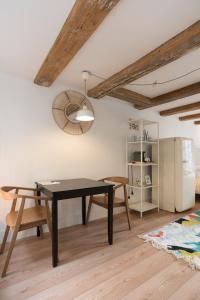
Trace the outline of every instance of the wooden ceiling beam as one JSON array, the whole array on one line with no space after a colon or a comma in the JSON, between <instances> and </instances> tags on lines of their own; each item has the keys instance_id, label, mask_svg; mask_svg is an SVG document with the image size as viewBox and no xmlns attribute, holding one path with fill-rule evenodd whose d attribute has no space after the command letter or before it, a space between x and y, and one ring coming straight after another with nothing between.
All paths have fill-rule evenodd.
<instances>
[{"instance_id":1,"label":"wooden ceiling beam","mask_svg":"<svg viewBox=\"0 0 200 300\"><path fill-rule=\"evenodd\" d=\"M76 0L76 1L59 34L42 65L39 71L34 80L34 83L44 86L50 86L64 69L84 44L90 37L108 14L113 8L120 0L91 0L93 1L85 0Z\"/></svg>"},{"instance_id":2,"label":"wooden ceiling beam","mask_svg":"<svg viewBox=\"0 0 200 300\"><path fill-rule=\"evenodd\" d=\"M120 99L121 100L129 102L135 105L139 105L142 107L148 105L150 105L151 101L151 99L143 95L127 89L121 88L117 88L109 93L108 96L109 96Z\"/></svg>"},{"instance_id":3,"label":"wooden ceiling beam","mask_svg":"<svg viewBox=\"0 0 200 300\"><path fill-rule=\"evenodd\" d=\"M200 21L198 21L192 25L163 44L157 48L130 65L119 72L113 75L99 84L95 87L89 90L88 95L94 98L100 98L111 92L115 88L125 85L154 71L159 68L167 64L176 60L189 52L189 51L199 47L200 45Z\"/></svg>"},{"instance_id":4,"label":"wooden ceiling beam","mask_svg":"<svg viewBox=\"0 0 200 300\"><path fill-rule=\"evenodd\" d=\"M147 105L145 106L147 107L141 106L136 106L137 109L142 109L151 107L163 104L174 101L180 99L190 96L200 93L200 82L198 82L193 84L192 84L176 90L163 94L153 98L151 98L151 104Z\"/></svg>"},{"instance_id":5,"label":"wooden ceiling beam","mask_svg":"<svg viewBox=\"0 0 200 300\"><path fill-rule=\"evenodd\" d=\"M194 121L195 126L196 125L200 125L200 120L196 121Z\"/></svg>"},{"instance_id":6,"label":"wooden ceiling beam","mask_svg":"<svg viewBox=\"0 0 200 300\"><path fill-rule=\"evenodd\" d=\"M118 88L112 91L107 95L109 95L116 98L133 103L137 109L144 109L171 102L180 99L200 93L200 82L195 83L182 88L166 93L153 98L147 97L133 91L123 88Z\"/></svg>"},{"instance_id":7,"label":"wooden ceiling beam","mask_svg":"<svg viewBox=\"0 0 200 300\"><path fill-rule=\"evenodd\" d=\"M195 102L197 103L193 103L185 105L184 105L177 107L172 108L167 110L160 111L160 115L163 116L168 116L186 112L200 109L200 102Z\"/></svg>"},{"instance_id":8,"label":"wooden ceiling beam","mask_svg":"<svg viewBox=\"0 0 200 300\"><path fill-rule=\"evenodd\" d=\"M109 95L116 98L133 103L137 109L144 109L171 102L180 99L200 93L200 82L195 83L182 88L166 93L153 98L146 97L141 94L135 92L124 88L118 88L112 91L107 95Z\"/></svg>"},{"instance_id":9,"label":"wooden ceiling beam","mask_svg":"<svg viewBox=\"0 0 200 300\"><path fill-rule=\"evenodd\" d=\"M173 101L190 96L200 93L200 82L199 82L192 84L178 89L161 95L153 98L152 101L152 102L154 105L158 105L166 103Z\"/></svg>"},{"instance_id":10,"label":"wooden ceiling beam","mask_svg":"<svg viewBox=\"0 0 200 300\"><path fill-rule=\"evenodd\" d=\"M195 114L189 115L188 115L180 117L179 118L180 121L186 121L200 118L200 113Z\"/></svg>"}]
</instances>

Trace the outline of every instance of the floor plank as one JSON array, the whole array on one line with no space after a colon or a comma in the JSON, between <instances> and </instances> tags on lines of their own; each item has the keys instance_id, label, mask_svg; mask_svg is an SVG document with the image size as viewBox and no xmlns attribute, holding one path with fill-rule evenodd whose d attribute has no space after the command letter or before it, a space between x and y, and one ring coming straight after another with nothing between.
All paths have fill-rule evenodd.
<instances>
[{"instance_id":1,"label":"floor plank","mask_svg":"<svg viewBox=\"0 0 200 300\"><path fill-rule=\"evenodd\" d=\"M189 280L176 291L169 299L170 300L184 299L185 300L199 300L200 298L200 272L196 272L196 274Z\"/></svg>"},{"instance_id":2,"label":"floor plank","mask_svg":"<svg viewBox=\"0 0 200 300\"><path fill-rule=\"evenodd\" d=\"M180 261L176 261L171 264L166 268L152 277L152 278L141 285L122 299L127 300L139 300L143 299L154 300L167 299L180 287L188 280L195 275L196 272L189 268L184 262ZM179 299L184 299L183 297Z\"/></svg>"},{"instance_id":3,"label":"floor plank","mask_svg":"<svg viewBox=\"0 0 200 300\"><path fill-rule=\"evenodd\" d=\"M30 279L25 280L12 286L8 289L4 289L7 297L14 297L15 295L20 299L25 299L27 297L44 290L57 284L61 284L72 278L76 276L81 277L85 277L81 274L87 274L88 271L92 270L92 276L95 268L97 269L99 266L103 265L109 261L113 260L117 262L119 257L121 256L126 258L127 252L135 250L137 253L137 249L138 243L141 247L141 243L135 238L131 238L127 241L123 242L118 245L114 245L112 251L107 247L92 254L73 261L65 264L54 269L51 268L50 270L40 274ZM141 250L138 250L139 254L141 253ZM154 252L156 251L151 250L150 253ZM105 269L102 270L105 272Z\"/></svg>"},{"instance_id":4,"label":"floor plank","mask_svg":"<svg viewBox=\"0 0 200 300\"><path fill-rule=\"evenodd\" d=\"M148 252L144 253L144 259L134 266L125 267L122 273L118 273L110 279L103 282L99 285L79 297L73 298L79 300L94 299L98 300L103 299L121 299L123 295L127 293L130 290L134 289L141 284L150 278L155 272L159 272L162 269L168 266L171 262L172 264L173 258L169 256L163 261L163 256L160 251L156 251L155 255L148 256L147 254ZM65 297L66 300L67 293L66 292ZM60 298L64 300L64 297ZM134 252L131 254L134 255ZM144 245L140 246L143 247Z\"/></svg>"},{"instance_id":5,"label":"floor plank","mask_svg":"<svg viewBox=\"0 0 200 300\"><path fill-rule=\"evenodd\" d=\"M59 283L52 288L48 289L41 293L31 299L66 299L70 300L71 299L78 299L77 297L82 294L86 291L91 290L95 286L103 282L103 286L110 281L108 280L117 274L115 273L120 274L124 272L124 269L128 269L134 266L139 264L146 259L151 256L157 255L156 251L149 249L149 245L146 245L145 251L141 251L141 246L135 249L135 253L133 256L133 250L126 253L113 259L111 259L96 267L96 266L86 272L83 272L77 276L76 276L69 280L65 280L62 284ZM87 297L83 299L87 299L90 297L86 296Z\"/></svg>"}]
</instances>

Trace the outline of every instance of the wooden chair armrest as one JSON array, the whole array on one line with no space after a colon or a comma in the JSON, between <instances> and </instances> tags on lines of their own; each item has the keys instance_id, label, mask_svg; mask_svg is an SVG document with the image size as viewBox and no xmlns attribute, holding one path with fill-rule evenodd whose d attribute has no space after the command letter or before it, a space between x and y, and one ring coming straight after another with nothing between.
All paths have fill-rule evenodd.
<instances>
[{"instance_id":1,"label":"wooden chair armrest","mask_svg":"<svg viewBox=\"0 0 200 300\"><path fill-rule=\"evenodd\" d=\"M18 187L18 186L14 188L18 189L18 191L21 190L27 191L31 191L35 192L38 190L35 188L22 187Z\"/></svg>"},{"instance_id":2,"label":"wooden chair armrest","mask_svg":"<svg viewBox=\"0 0 200 300\"><path fill-rule=\"evenodd\" d=\"M2 189L2 190L6 192L8 192L12 190L19 190L17 191L22 190L33 191L37 191L37 189L36 188L32 188L17 186L4 186L0 188Z\"/></svg>"},{"instance_id":3,"label":"wooden chair armrest","mask_svg":"<svg viewBox=\"0 0 200 300\"><path fill-rule=\"evenodd\" d=\"M17 194L9 192L7 192L0 190L0 199L7 200L12 200L10 201L16 200L21 198L22 199L42 200L49 200L47 201L51 200L47 197L43 196L28 195L22 194Z\"/></svg>"},{"instance_id":4,"label":"wooden chair armrest","mask_svg":"<svg viewBox=\"0 0 200 300\"><path fill-rule=\"evenodd\" d=\"M125 185L124 183L120 183L122 184L117 184L113 186L113 190L115 190ZM99 179L98 181L103 181L108 180L109 182L109 178L106 177L106 178ZM110 179L110 181L111 181L111 180Z\"/></svg>"},{"instance_id":5,"label":"wooden chair armrest","mask_svg":"<svg viewBox=\"0 0 200 300\"><path fill-rule=\"evenodd\" d=\"M22 198L36 200L48 200L48 201L51 199L45 196L41 196L29 195L18 194L17 196L16 194L17 198Z\"/></svg>"},{"instance_id":6,"label":"wooden chair armrest","mask_svg":"<svg viewBox=\"0 0 200 300\"><path fill-rule=\"evenodd\" d=\"M21 194L17 194L17 197L15 198L22 198L22 197L31 199L36 200L51 200L48 197L44 196L31 195ZM39 191L35 188L19 187L18 186L14 188L18 189L18 191L31 191L35 192Z\"/></svg>"},{"instance_id":7,"label":"wooden chair armrest","mask_svg":"<svg viewBox=\"0 0 200 300\"><path fill-rule=\"evenodd\" d=\"M118 184L120 185L115 185L113 188L113 190L115 190L119 188L124 186L124 184Z\"/></svg>"}]
</instances>

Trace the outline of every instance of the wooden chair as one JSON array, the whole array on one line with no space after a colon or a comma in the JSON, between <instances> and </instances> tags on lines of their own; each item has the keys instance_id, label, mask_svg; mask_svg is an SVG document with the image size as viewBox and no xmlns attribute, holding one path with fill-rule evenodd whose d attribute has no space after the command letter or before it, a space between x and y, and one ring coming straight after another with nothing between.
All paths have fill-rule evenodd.
<instances>
[{"instance_id":1,"label":"wooden chair","mask_svg":"<svg viewBox=\"0 0 200 300\"><path fill-rule=\"evenodd\" d=\"M126 186L128 183L128 178L124 177L120 177L112 176L114 177L110 177L104 178L98 181L111 182L115 184L116 184L113 188L114 191L113 196L113 208L120 207L125 207L126 211L127 218L129 229L130 230L131 230L131 226L129 210L128 203L127 189ZM105 194L103 195L91 196L89 200L87 215L86 222L88 223L90 215L92 204L95 204L104 208L108 209L108 198L107 194ZM120 188L123 188L124 199L117 198L115 195L115 191Z\"/></svg>"},{"instance_id":2,"label":"wooden chair","mask_svg":"<svg viewBox=\"0 0 200 300\"><path fill-rule=\"evenodd\" d=\"M13 201L10 212L6 215L6 227L3 239L0 250L0 254L3 254L10 229L14 230L13 232L7 255L2 274L2 277L6 276L6 273L12 252L14 247L18 232L35 227L39 226L42 237L43 232L42 229L42 225L47 224L51 234L51 223L50 212L48 204L48 197L43 197L37 196L37 189L19 187L9 186L5 186L0 189L0 199ZM25 203L27 199L31 199L35 202L35 206L30 208L25 208ZM44 200L45 205L39 205L39 200ZM19 208L17 211L16 208L17 202L20 202ZM25 190L26 194L23 194ZM31 195L27 194L31 193Z\"/></svg>"}]
</instances>

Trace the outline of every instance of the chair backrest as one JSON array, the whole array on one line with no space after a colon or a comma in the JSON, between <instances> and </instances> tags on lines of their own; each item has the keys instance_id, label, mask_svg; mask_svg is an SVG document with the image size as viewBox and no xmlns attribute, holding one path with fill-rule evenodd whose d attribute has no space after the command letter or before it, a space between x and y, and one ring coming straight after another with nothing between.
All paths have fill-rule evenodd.
<instances>
[{"instance_id":1,"label":"chair backrest","mask_svg":"<svg viewBox=\"0 0 200 300\"><path fill-rule=\"evenodd\" d=\"M127 183L128 185L128 178L124 177L116 176L111 176L113 177L109 177L103 178L103 181L110 181L114 183L118 183L126 185Z\"/></svg>"}]
</instances>

